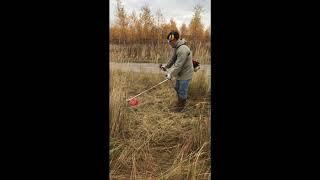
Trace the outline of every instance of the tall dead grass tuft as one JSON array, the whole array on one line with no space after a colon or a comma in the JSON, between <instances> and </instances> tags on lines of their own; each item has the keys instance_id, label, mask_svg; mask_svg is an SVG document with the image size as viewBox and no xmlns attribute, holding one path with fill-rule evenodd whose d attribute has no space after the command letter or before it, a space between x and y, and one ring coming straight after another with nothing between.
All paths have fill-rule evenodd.
<instances>
[{"instance_id":1,"label":"tall dead grass tuft","mask_svg":"<svg viewBox=\"0 0 320 180\"><path fill-rule=\"evenodd\" d=\"M109 48L110 56L110 62L117 62L121 63L126 62L153 63L166 63L171 56L172 52L172 48L167 44L136 44L124 45L110 44ZM211 60L211 46L209 43L203 44L199 44L190 46L190 48L193 53L193 58L197 59L201 64L210 64Z\"/></svg>"}]
</instances>

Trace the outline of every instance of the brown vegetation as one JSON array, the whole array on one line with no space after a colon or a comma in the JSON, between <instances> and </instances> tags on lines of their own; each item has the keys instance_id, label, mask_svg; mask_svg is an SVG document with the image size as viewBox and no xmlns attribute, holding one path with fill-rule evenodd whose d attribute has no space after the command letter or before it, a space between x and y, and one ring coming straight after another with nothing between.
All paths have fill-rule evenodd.
<instances>
[{"instance_id":1,"label":"brown vegetation","mask_svg":"<svg viewBox=\"0 0 320 180\"><path fill-rule=\"evenodd\" d=\"M167 23L160 9L153 15L149 7L146 5L141 8L138 15L134 12L128 14L125 9L120 0L117 0L116 13L116 23L110 25L109 44L110 42L110 61L119 62L167 62L171 52L171 49L166 42L166 37L169 32L173 30L176 30L180 32L180 37L186 40L193 53L193 56L202 63L209 64L211 61L210 57L211 49L211 26L205 28L201 21L201 15L203 11L202 7L198 5L194 6L193 16L188 25L184 23L179 28L173 18Z\"/></svg>"},{"instance_id":2,"label":"brown vegetation","mask_svg":"<svg viewBox=\"0 0 320 180\"><path fill-rule=\"evenodd\" d=\"M110 141L109 150L110 179L118 180L139 179L143 180L148 179L157 180L166 179L179 180L190 179L194 180L199 179L208 179L211 170L210 149L211 144L210 135L210 85L206 72L199 71L195 75L190 85L189 94L190 99L184 113L174 113L169 110L169 105L175 101L175 93L172 87L175 82L169 81L149 92L138 97L139 103L138 107L131 107L125 100L131 96L135 95L144 90L163 80L163 77L156 74L146 74L116 71L112 70L110 82Z\"/></svg>"}]
</instances>

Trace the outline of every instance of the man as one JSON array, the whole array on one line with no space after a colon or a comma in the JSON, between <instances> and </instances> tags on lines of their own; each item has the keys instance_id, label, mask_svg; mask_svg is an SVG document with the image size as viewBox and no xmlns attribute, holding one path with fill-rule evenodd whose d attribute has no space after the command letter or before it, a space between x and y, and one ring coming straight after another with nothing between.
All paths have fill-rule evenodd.
<instances>
[{"instance_id":1,"label":"man","mask_svg":"<svg viewBox=\"0 0 320 180\"><path fill-rule=\"evenodd\" d=\"M171 77L176 77L176 84L175 89L177 93L178 100L173 110L177 112L181 112L184 108L186 104L188 95L188 88L193 75L194 70L192 60L192 53L189 48L186 44L186 41L183 39L179 39L179 33L175 31L171 31L168 35L167 38L169 45L174 49L173 54L171 58L168 62L166 66L162 65L159 66L162 70L167 72L166 77L166 78L171 80L173 78Z\"/></svg>"}]
</instances>

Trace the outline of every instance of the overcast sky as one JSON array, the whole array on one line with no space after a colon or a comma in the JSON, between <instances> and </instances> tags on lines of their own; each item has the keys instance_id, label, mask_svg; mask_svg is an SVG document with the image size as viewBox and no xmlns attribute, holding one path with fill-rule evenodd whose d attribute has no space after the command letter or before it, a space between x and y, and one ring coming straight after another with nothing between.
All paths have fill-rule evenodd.
<instances>
[{"instance_id":1,"label":"overcast sky","mask_svg":"<svg viewBox=\"0 0 320 180\"><path fill-rule=\"evenodd\" d=\"M150 8L153 16L159 8L160 9L165 18L168 23L172 17L177 24L179 29L182 23L189 24L193 14L193 8L196 4L200 4L205 10L202 17L202 22L206 28L210 25L211 11L211 4L210 0L122 0L125 9L128 14L131 15L132 11L135 11L136 15L138 15L142 6L148 4ZM112 24L115 20L115 14L116 0L110 0L109 8L110 8L110 21Z\"/></svg>"}]
</instances>

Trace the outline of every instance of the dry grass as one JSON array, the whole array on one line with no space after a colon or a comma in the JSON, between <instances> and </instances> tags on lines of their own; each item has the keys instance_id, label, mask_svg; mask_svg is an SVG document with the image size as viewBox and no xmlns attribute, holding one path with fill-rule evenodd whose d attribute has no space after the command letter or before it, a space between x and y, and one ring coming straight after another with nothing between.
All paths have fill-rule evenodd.
<instances>
[{"instance_id":1,"label":"dry grass","mask_svg":"<svg viewBox=\"0 0 320 180\"><path fill-rule=\"evenodd\" d=\"M188 105L183 113L178 113L170 112L169 107L176 99L175 91L173 89L174 82L169 81L150 91L138 97L139 103L138 107L130 107L125 100L131 96L135 95L163 80L163 76L156 74L144 74L131 72L111 71L110 80L110 136L109 152L110 156L109 162L110 168L110 179L118 180L139 179L143 180L152 179L162 180L163 179L182 180L208 179L211 170L210 149L210 83L204 72L197 72L194 77L190 85L189 94L190 97Z\"/></svg>"},{"instance_id":2,"label":"dry grass","mask_svg":"<svg viewBox=\"0 0 320 180\"><path fill-rule=\"evenodd\" d=\"M120 45L110 44L109 49L110 55L110 59L114 62L136 62L159 63L166 63L169 59L171 55L173 49L167 44L156 44L154 45L148 44L140 45L142 44L124 45ZM211 60L210 56L211 52L211 47L210 43L200 44L194 45L189 46L193 53L193 58L196 58L200 63L205 64L210 64Z\"/></svg>"}]
</instances>

